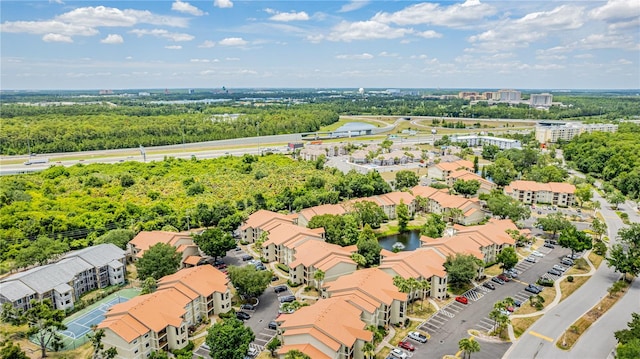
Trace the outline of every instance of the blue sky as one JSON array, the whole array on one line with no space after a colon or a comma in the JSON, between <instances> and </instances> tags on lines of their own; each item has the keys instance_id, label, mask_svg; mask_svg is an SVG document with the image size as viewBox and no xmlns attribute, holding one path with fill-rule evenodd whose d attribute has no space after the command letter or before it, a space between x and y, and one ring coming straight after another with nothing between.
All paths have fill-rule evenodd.
<instances>
[{"instance_id":1,"label":"blue sky","mask_svg":"<svg viewBox=\"0 0 640 359\"><path fill-rule=\"evenodd\" d=\"M245 1L225 0L191 1L0 1L1 68L0 89L86 89L284 87L411 88L640 89L640 0L580 1L435 1Z\"/></svg>"}]
</instances>

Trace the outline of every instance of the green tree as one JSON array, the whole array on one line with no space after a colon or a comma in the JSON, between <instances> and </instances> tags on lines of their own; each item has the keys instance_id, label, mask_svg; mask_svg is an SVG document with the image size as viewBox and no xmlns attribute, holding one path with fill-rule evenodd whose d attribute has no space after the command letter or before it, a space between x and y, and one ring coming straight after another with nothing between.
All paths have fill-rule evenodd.
<instances>
[{"instance_id":1,"label":"green tree","mask_svg":"<svg viewBox=\"0 0 640 359\"><path fill-rule=\"evenodd\" d=\"M228 267L228 274L231 281L239 294L248 297L259 297L264 292L271 281L273 274L269 271L261 271L255 268L255 266L249 265L247 266L232 266Z\"/></svg>"},{"instance_id":2,"label":"green tree","mask_svg":"<svg viewBox=\"0 0 640 359\"><path fill-rule=\"evenodd\" d=\"M0 358L7 359L30 359L26 354L21 348L19 344L15 344L9 340L2 343L2 347L0 347Z\"/></svg>"},{"instance_id":3,"label":"green tree","mask_svg":"<svg viewBox=\"0 0 640 359\"><path fill-rule=\"evenodd\" d=\"M141 287L141 291L140 293L141 295L148 294L155 292L157 288L157 282L155 278L151 277L147 277L143 282Z\"/></svg>"},{"instance_id":4,"label":"green tree","mask_svg":"<svg viewBox=\"0 0 640 359\"><path fill-rule=\"evenodd\" d=\"M142 257L135 262L137 273L139 279L151 277L157 280L167 275L175 273L180 265L181 258L175 247L164 243L159 243L152 246L146 251L143 253Z\"/></svg>"},{"instance_id":5,"label":"green tree","mask_svg":"<svg viewBox=\"0 0 640 359\"><path fill-rule=\"evenodd\" d=\"M593 244L592 238L583 231L577 230L575 226L571 225L567 228L563 229L559 237L558 244L563 247L572 249L572 255L576 252L586 250L592 248Z\"/></svg>"},{"instance_id":6,"label":"green tree","mask_svg":"<svg viewBox=\"0 0 640 359\"><path fill-rule=\"evenodd\" d=\"M92 329L93 333L87 334L91 342L93 348L92 359L114 359L117 355L117 349L114 347L109 348L106 350L104 350L104 345L101 340L105 337L104 329L96 330L95 325Z\"/></svg>"},{"instance_id":7,"label":"green tree","mask_svg":"<svg viewBox=\"0 0 640 359\"><path fill-rule=\"evenodd\" d=\"M314 279L316 282L316 287L319 293L321 291L323 280L324 282L325 277L325 273L324 271L320 269L316 269L316 270L314 273Z\"/></svg>"},{"instance_id":8,"label":"green tree","mask_svg":"<svg viewBox=\"0 0 640 359\"><path fill-rule=\"evenodd\" d=\"M359 267L365 267L367 263L367 262L366 258L362 255L358 253L352 253L351 258L358 266Z\"/></svg>"},{"instance_id":9,"label":"green tree","mask_svg":"<svg viewBox=\"0 0 640 359\"><path fill-rule=\"evenodd\" d=\"M366 342L363 346L363 352L364 358L369 359L371 359L375 357L375 346L370 342Z\"/></svg>"},{"instance_id":10,"label":"green tree","mask_svg":"<svg viewBox=\"0 0 640 359\"><path fill-rule=\"evenodd\" d=\"M616 359L636 359L640 357L640 339L636 338L624 344L620 344L616 349Z\"/></svg>"},{"instance_id":11,"label":"green tree","mask_svg":"<svg viewBox=\"0 0 640 359\"><path fill-rule=\"evenodd\" d=\"M13 325L20 325L27 324L28 328L25 334L35 343L39 346L42 358L46 357L48 348L52 348L56 351L62 348L62 338L58 331L66 330L66 326L62 322L65 317L65 311L53 309L51 299L45 299L41 301L33 300L30 303L31 307L25 311L16 310L10 303L3 304L2 320Z\"/></svg>"},{"instance_id":12,"label":"green tree","mask_svg":"<svg viewBox=\"0 0 640 359\"><path fill-rule=\"evenodd\" d=\"M387 217L381 207L374 202L365 200L363 201L359 201L353 204L353 212L361 227L368 225L373 228L379 228L381 223L388 218Z\"/></svg>"},{"instance_id":13,"label":"green tree","mask_svg":"<svg viewBox=\"0 0 640 359\"><path fill-rule=\"evenodd\" d=\"M548 232L552 232L552 236L555 238L557 233L571 226L571 223L567 220L563 214L559 212L551 213L546 216L547 217L540 218L535 222L536 226L541 226L543 230Z\"/></svg>"},{"instance_id":14,"label":"green tree","mask_svg":"<svg viewBox=\"0 0 640 359\"><path fill-rule=\"evenodd\" d=\"M410 219L409 209L402 199L401 198L400 204L396 206L396 215L398 219L398 224L400 233L401 232L405 232L407 229L408 223Z\"/></svg>"},{"instance_id":15,"label":"green tree","mask_svg":"<svg viewBox=\"0 0 640 359\"><path fill-rule=\"evenodd\" d=\"M392 142L391 140L387 138L380 143L380 147L387 152L390 152L390 148L393 144L393 140Z\"/></svg>"},{"instance_id":16,"label":"green tree","mask_svg":"<svg viewBox=\"0 0 640 359\"><path fill-rule=\"evenodd\" d=\"M216 228L207 229L200 234L194 234L193 239L196 245L206 254L215 258L221 257L225 256L228 251L236 247L236 243L230 233L224 232L220 229L216 227Z\"/></svg>"},{"instance_id":17,"label":"green tree","mask_svg":"<svg viewBox=\"0 0 640 359\"><path fill-rule=\"evenodd\" d=\"M357 241L358 229L358 225L353 215L349 214L341 215L325 214L323 215L314 216L307 225L308 228L325 228L325 234L326 242L343 246L353 245Z\"/></svg>"},{"instance_id":18,"label":"green tree","mask_svg":"<svg viewBox=\"0 0 640 359\"><path fill-rule=\"evenodd\" d=\"M487 170L487 174L498 186L503 187L507 185L517 177L517 172L512 162L506 158L498 158L493 164L488 166Z\"/></svg>"},{"instance_id":19,"label":"green tree","mask_svg":"<svg viewBox=\"0 0 640 359\"><path fill-rule=\"evenodd\" d=\"M484 145L482 149L482 155L483 159L488 160L494 160L496 155L500 150L499 146L493 145Z\"/></svg>"},{"instance_id":20,"label":"green tree","mask_svg":"<svg viewBox=\"0 0 640 359\"><path fill-rule=\"evenodd\" d=\"M68 244L60 240L55 240L45 236L39 236L37 239L24 248L19 251L16 257L16 264L20 267L25 267L33 264L44 265L50 260L56 256L69 250Z\"/></svg>"},{"instance_id":21,"label":"green tree","mask_svg":"<svg viewBox=\"0 0 640 359\"><path fill-rule=\"evenodd\" d=\"M462 288L470 283L476 276L480 265L479 260L472 255L467 255L458 253L454 256L448 256L444 264L444 266L448 276L448 283L454 288Z\"/></svg>"},{"instance_id":22,"label":"green tree","mask_svg":"<svg viewBox=\"0 0 640 359\"><path fill-rule=\"evenodd\" d=\"M467 180L469 181L461 180L457 180L454 182L453 189L458 193L464 195L464 197L468 197L476 194L480 187L480 182L477 180Z\"/></svg>"},{"instance_id":23,"label":"green tree","mask_svg":"<svg viewBox=\"0 0 640 359\"><path fill-rule=\"evenodd\" d=\"M366 266L369 267L379 264L380 260L380 255L381 247L371 227L367 223L359 235L357 243L358 254L362 255L366 260Z\"/></svg>"},{"instance_id":24,"label":"green tree","mask_svg":"<svg viewBox=\"0 0 640 359\"><path fill-rule=\"evenodd\" d=\"M626 282L624 281L617 281L613 283L612 286L607 289L608 292L610 297L612 297L616 295L618 293L622 291L626 288Z\"/></svg>"},{"instance_id":25,"label":"green tree","mask_svg":"<svg viewBox=\"0 0 640 359\"><path fill-rule=\"evenodd\" d=\"M624 203L626 199L624 195L620 192L619 191L615 191L610 195L609 195L607 199L613 206L614 204L616 211L619 207L619 203Z\"/></svg>"},{"instance_id":26,"label":"green tree","mask_svg":"<svg viewBox=\"0 0 640 359\"><path fill-rule=\"evenodd\" d=\"M597 217L595 217L592 222L591 224L591 228L593 232L597 237L598 241L602 241L602 236L606 233L607 229L607 226L605 222L601 220Z\"/></svg>"},{"instance_id":27,"label":"green tree","mask_svg":"<svg viewBox=\"0 0 640 359\"><path fill-rule=\"evenodd\" d=\"M632 320L627 323L628 329L623 329L615 332L614 335L619 344L616 350L616 358L625 359L634 359L640 357L640 313L632 313Z\"/></svg>"},{"instance_id":28,"label":"green tree","mask_svg":"<svg viewBox=\"0 0 640 359\"><path fill-rule=\"evenodd\" d=\"M210 348L210 356L214 359L243 359L248 351L249 344L256 338L251 328L247 327L239 320L235 318L228 318L216 323L209 328L205 341Z\"/></svg>"},{"instance_id":29,"label":"green tree","mask_svg":"<svg viewBox=\"0 0 640 359\"><path fill-rule=\"evenodd\" d=\"M531 238L526 236L522 234L519 230L507 229L506 232L510 237L514 239L516 246L520 246L520 247L524 246L532 241Z\"/></svg>"},{"instance_id":30,"label":"green tree","mask_svg":"<svg viewBox=\"0 0 640 359\"><path fill-rule=\"evenodd\" d=\"M518 257L514 247L505 247L497 256L497 260L501 265L504 270L508 270L514 267L518 262Z\"/></svg>"},{"instance_id":31,"label":"green tree","mask_svg":"<svg viewBox=\"0 0 640 359\"><path fill-rule=\"evenodd\" d=\"M574 194L577 199L579 200L580 206L582 209L584 203L589 201L591 200L593 195L593 191L590 185L586 185L578 186L576 189Z\"/></svg>"},{"instance_id":32,"label":"green tree","mask_svg":"<svg viewBox=\"0 0 640 359\"><path fill-rule=\"evenodd\" d=\"M465 338L461 339L458 343L459 347L459 349L463 354L463 358L471 358L471 353L475 353L480 351L480 344L472 337L470 338Z\"/></svg>"},{"instance_id":33,"label":"green tree","mask_svg":"<svg viewBox=\"0 0 640 359\"><path fill-rule=\"evenodd\" d=\"M637 276L640 272L640 223L634 223L627 228L623 228L618 231L619 243L613 245L609 251L609 255L606 259L609 267L613 267L618 272L625 274L625 279L629 274L633 277Z\"/></svg>"},{"instance_id":34,"label":"green tree","mask_svg":"<svg viewBox=\"0 0 640 359\"><path fill-rule=\"evenodd\" d=\"M115 229L109 231L96 239L94 242L95 245L100 244L110 243L115 245L122 249L126 249L127 243L136 236L133 231L128 229Z\"/></svg>"},{"instance_id":35,"label":"green tree","mask_svg":"<svg viewBox=\"0 0 640 359\"><path fill-rule=\"evenodd\" d=\"M520 202L515 199L500 192L496 191L489 194L487 201L487 207L492 213L494 215L498 216L503 219L508 218L514 221L523 220L529 218L531 214L529 207Z\"/></svg>"},{"instance_id":36,"label":"green tree","mask_svg":"<svg viewBox=\"0 0 640 359\"><path fill-rule=\"evenodd\" d=\"M413 187L417 185L419 181L419 179L415 172L407 170L401 170L396 173L395 178L396 187L398 190L402 190Z\"/></svg>"},{"instance_id":37,"label":"green tree","mask_svg":"<svg viewBox=\"0 0 640 359\"><path fill-rule=\"evenodd\" d=\"M306 354L305 354L298 350L290 350L285 354L284 359L312 359L311 357Z\"/></svg>"},{"instance_id":38,"label":"green tree","mask_svg":"<svg viewBox=\"0 0 640 359\"><path fill-rule=\"evenodd\" d=\"M473 172L477 174L479 171L479 160L478 156L474 156L473 165L474 165Z\"/></svg>"},{"instance_id":39,"label":"green tree","mask_svg":"<svg viewBox=\"0 0 640 359\"><path fill-rule=\"evenodd\" d=\"M442 216L434 213L429 213L425 222L425 223L421 229L421 234L433 238L440 238L443 234L446 227L446 222L442 221Z\"/></svg>"},{"instance_id":40,"label":"green tree","mask_svg":"<svg viewBox=\"0 0 640 359\"><path fill-rule=\"evenodd\" d=\"M547 183L550 182L563 182L568 176L567 171L562 168L556 166L550 165L544 166L539 165L529 168L529 169L525 176L525 179L537 182Z\"/></svg>"},{"instance_id":41,"label":"green tree","mask_svg":"<svg viewBox=\"0 0 640 359\"><path fill-rule=\"evenodd\" d=\"M275 358L276 356L276 352L277 348L281 346L281 344L280 340L276 337L273 338L273 339L269 341L265 348L270 351L271 356Z\"/></svg>"}]
</instances>

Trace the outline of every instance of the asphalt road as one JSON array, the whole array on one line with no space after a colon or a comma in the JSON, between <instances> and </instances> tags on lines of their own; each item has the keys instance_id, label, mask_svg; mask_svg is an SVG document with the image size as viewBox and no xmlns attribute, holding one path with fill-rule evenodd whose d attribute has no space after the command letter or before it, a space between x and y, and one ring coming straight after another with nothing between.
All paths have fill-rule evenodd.
<instances>
[{"instance_id":1,"label":"asphalt road","mask_svg":"<svg viewBox=\"0 0 640 359\"><path fill-rule=\"evenodd\" d=\"M503 357L516 359L525 358L565 358L568 354L556 347L555 343L569 326L601 300L607 294L607 290L615 280L619 279L620 275L603 263L589 280L568 298L549 311L531 326L527 332L520 337ZM608 330L595 335L595 342L590 342L585 349L581 347L586 343L582 340L574 350L579 350L590 354L582 358L605 358L612 349L611 343L612 331ZM609 209L609 204L594 191L594 199L601 202L601 212L608 226L608 235L611 240L611 244L615 243L618 230L625 226L613 210ZM619 306L618 312L618 323L625 323L631 312L637 310L637 306ZM607 319L607 323L615 322L615 319ZM603 324L595 328L602 328ZM634 289L634 294L638 289Z\"/></svg>"}]
</instances>

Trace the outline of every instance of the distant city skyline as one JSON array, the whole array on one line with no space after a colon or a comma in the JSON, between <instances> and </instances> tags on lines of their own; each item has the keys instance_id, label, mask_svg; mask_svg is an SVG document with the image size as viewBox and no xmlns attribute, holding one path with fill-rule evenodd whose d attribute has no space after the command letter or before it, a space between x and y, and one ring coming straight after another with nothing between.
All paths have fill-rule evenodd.
<instances>
[{"instance_id":1,"label":"distant city skyline","mask_svg":"<svg viewBox=\"0 0 640 359\"><path fill-rule=\"evenodd\" d=\"M0 82L1 90L195 88L401 88L496 89L640 89L640 4L637 0L575 1L484 1L477 0L426 2L400 1L280 1L276 2L220 0L198 1L4 1L0 2L1 69Z\"/></svg>"}]
</instances>

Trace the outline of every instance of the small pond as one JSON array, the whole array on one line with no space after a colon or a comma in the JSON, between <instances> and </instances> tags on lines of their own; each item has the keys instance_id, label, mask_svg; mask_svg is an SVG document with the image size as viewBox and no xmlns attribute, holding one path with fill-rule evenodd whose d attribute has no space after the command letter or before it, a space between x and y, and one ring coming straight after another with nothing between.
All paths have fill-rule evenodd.
<instances>
[{"instance_id":1,"label":"small pond","mask_svg":"<svg viewBox=\"0 0 640 359\"><path fill-rule=\"evenodd\" d=\"M395 244L399 243L405 247L400 249L403 251L412 251L421 246L420 235L420 230L413 230L404 233L391 235L379 238L379 244L385 249L392 251Z\"/></svg>"}]
</instances>

